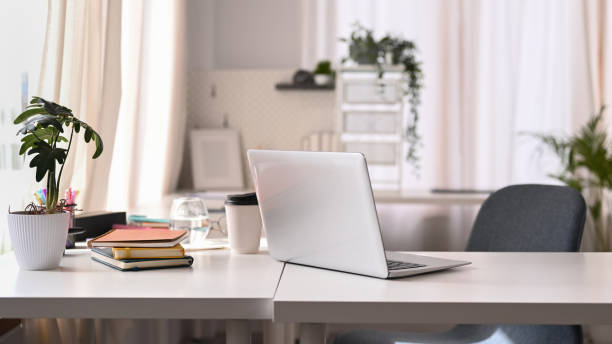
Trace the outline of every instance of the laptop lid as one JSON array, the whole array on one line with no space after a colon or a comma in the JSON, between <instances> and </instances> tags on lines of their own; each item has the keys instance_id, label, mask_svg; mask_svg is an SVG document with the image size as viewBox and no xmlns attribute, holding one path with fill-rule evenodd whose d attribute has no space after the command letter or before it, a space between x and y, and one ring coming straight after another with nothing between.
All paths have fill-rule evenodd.
<instances>
[{"instance_id":1,"label":"laptop lid","mask_svg":"<svg viewBox=\"0 0 612 344\"><path fill-rule=\"evenodd\" d=\"M361 153L269 151L265 150L249 150L247 153L263 220L267 235L268 245L271 256L282 261L331 269L384 278L388 275L384 250L365 158Z\"/></svg>"}]
</instances>

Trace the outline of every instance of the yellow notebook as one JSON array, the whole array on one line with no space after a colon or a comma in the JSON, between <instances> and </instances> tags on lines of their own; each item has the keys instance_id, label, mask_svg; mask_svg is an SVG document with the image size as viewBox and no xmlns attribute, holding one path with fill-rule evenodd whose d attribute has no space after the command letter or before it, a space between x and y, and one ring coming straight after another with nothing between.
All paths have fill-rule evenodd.
<instances>
[{"instance_id":1,"label":"yellow notebook","mask_svg":"<svg viewBox=\"0 0 612 344\"><path fill-rule=\"evenodd\" d=\"M138 259L161 258L183 258L185 254L184 248L179 244L175 246L166 248L138 247L114 247L112 248L114 259L120 260L125 259Z\"/></svg>"}]
</instances>

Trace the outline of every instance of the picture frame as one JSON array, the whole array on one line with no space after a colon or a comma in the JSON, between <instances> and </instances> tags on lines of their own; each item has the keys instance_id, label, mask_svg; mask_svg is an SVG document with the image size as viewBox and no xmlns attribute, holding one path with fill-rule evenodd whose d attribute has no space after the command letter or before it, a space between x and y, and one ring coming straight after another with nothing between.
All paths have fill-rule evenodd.
<instances>
[{"instance_id":1,"label":"picture frame","mask_svg":"<svg viewBox=\"0 0 612 344\"><path fill-rule=\"evenodd\" d=\"M190 132L193 183L196 190L222 189L242 189L244 186L242 160L241 156L239 131L232 129L195 129Z\"/></svg>"}]
</instances>

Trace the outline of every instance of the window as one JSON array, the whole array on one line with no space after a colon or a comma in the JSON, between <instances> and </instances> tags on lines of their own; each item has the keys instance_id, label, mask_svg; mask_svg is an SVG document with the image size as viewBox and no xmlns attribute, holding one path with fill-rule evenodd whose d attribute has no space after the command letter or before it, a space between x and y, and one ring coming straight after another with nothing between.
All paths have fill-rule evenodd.
<instances>
[{"instance_id":1,"label":"window","mask_svg":"<svg viewBox=\"0 0 612 344\"><path fill-rule=\"evenodd\" d=\"M19 139L16 135L17 127L11 123L28 103L30 97L36 93L44 43L47 12L47 2L37 0L0 2L0 11L3 15L0 24L0 32L11 33L0 36L0 46L4 47L0 58L0 74L2 78L0 84L0 184L1 188L0 197L0 209L6 210L9 205L13 209L19 209L32 200L32 193L35 188L32 171L18 154L19 148ZM0 254L8 249L9 245L6 216L2 216L0 220Z\"/></svg>"}]
</instances>

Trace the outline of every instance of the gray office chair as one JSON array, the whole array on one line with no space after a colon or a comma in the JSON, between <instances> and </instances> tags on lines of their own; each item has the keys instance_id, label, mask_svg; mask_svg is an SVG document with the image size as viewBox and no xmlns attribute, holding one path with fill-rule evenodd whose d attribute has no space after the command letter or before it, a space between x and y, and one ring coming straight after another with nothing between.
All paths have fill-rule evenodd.
<instances>
[{"instance_id":1,"label":"gray office chair","mask_svg":"<svg viewBox=\"0 0 612 344\"><path fill-rule=\"evenodd\" d=\"M547 185L514 185L500 189L489 196L480 209L473 226L466 250L471 251L542 252L575 252L579 250L586 214L586 204L580 193L570 187ZM342 334L336 338L334 344L427 343L489 343L520 344L561 343L582 343L582 331L580 326L552 325L457 325L447 332L437 333L413 333L370 331L355 331Z\"/></svg>"}]
</instances>

